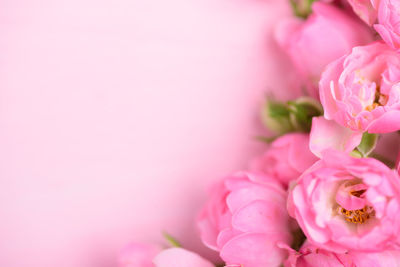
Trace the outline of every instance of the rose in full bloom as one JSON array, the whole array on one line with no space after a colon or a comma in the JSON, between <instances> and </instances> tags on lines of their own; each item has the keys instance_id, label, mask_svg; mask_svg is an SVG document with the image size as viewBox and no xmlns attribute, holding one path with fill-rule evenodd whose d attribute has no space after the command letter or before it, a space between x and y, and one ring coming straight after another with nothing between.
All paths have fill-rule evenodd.
<instances>
[{"instance_id":1,"label":"rose in full bloom","mask_svg":"<svg viewBox=\"0 0 400 267\"><path fill-rule=\"evenodd\" d=\"M381 0L379 5L378 14L378 24L374 25L375 28L385 42L395 49L400 48L400 0Z\"/></svg>"},{"instance_id":2,"label":"rose in full bloom","mask_svg":"<svg viewBox=\"0 0 400 267\"><path fill-rule=\"evenodd\" d=\"M310 95L314 97L318 96L318 84L321 74L326 66L331 62L350 52L354 46L364 45L373 41L373 36L370 30L367 26L356 18L351 16L344 11L332 5L321 2L315 2L312 7L313 12L306 20L294 19L290 19L278 24L276 31L276 38L281 47L285 50L292 60L299 72L303 83L308 89Z\"/></svg>"},{"instance_id":3,"label":"rose in full bloom","mask_svg":"<svg viewBox=\"0 0 400 267\"><path fill-rule=\"evenodd\" d=\"M369 253L357 251L351 251L348 253L340 254L321 249L314 245L308 242L306 242L298 252L289 248L290 256L283 266L288 267L319 267L323 266L336 267L365 267L369 266L378 267L384 267L388 266L395 267L400 267L400 251L391 250L387 250L379 252Z\"/></svg>"},{"instance_id":4,"label":"rose in full bloom","mask_svg":"<svg viewBox=\"0 0 400 267\"><path fill-rule=\"evenodd\" d=\"M261 156L252 161L249 168L254 171L261 172L280 181L286 188L291 181L296 179L307 169L314 163L317 161L317 157L312 154L309 148L309 135L302 133L290 133L279 138L272 142L267 151Z\"/></svg>"},{"instance_id":5,"label":"rose in full bloom","mask_svg":"<svg viewBox=\"0 0 400 267\"><path fill-rule=\"evenodd\" d=\"M162 251L160 247L154 245L137 243L132 243L123 250L118 259L119 267L172 267L170 266L179 267L214 267L214 265L208 261L204 259L195 253L186 250L181 248L170 248Z\"/></svg>"},{"instance_id":6,"label":"rose in full bloom","mask_svg":"<svg viewBox=\"0 0 400 267\"><path fill-rule=\"evenodd\" d=\"M289 194L288 203L288 211L297 221L309 241L318 247L339 253L343 253L350 250L367 251L378 251L398 248L398 237L400 233L400 216L396 215L400 212L400 179L395 170L390 169L378 160L371 158L353 158L344 153L328 149L323 155L322 159L316 163L301 176Z\"/></svg>"},{"instance_id":7,"label":"rose in full bloom","mask_svg":"<svg viewBox=\"0 0 400 267\"><path fill-rule=\"evenodd\" d=\"M291 240L290 225L291 221L286 209L286 203L287 193L279 182L267 176L259 174L241 172L227 177L214 187L210 199L201 212L198 219L198 224L202 240L207 246L220 252L220 256L227 264L250 267L279 266L287 256L287 250L277 247L277 243L290 244Z\"/></svg>"},{"instance_id":8,"label":"rose in full bloom","mask_svg":"<svg viewBox=\"0 0 400 267\"><path fill-rule=\"evenodd\" d=\"M355 47L350 54L339 59L328 65L321 78L320 85L320 95L322 104L324 108L324 117L329 120L334 120L339 124L352 130L362 132L367 131L371 133L383 133L392 132L400 129L400 54L382 42L376 42L369 45L360 47Z\"/></svg>"}]
</instances>

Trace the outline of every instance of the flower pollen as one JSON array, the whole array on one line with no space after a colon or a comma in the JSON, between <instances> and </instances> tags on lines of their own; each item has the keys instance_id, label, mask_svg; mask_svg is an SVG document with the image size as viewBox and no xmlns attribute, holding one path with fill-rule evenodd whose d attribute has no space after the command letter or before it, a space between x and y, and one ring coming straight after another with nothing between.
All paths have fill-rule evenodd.
<instances>
[{"instance_id":1,"label":"flower pollen","mask_svg":"<svg viewBox=\"0 0 400 267\"><path fill-rule=\"evenodd\" d=\"M365 206L361 209L353 210L347 210L339 205L338 210L338 212L342 215L343 215L346 221L357 224L362 224L375 215L375 212L373 208L369 206ZM353 190L348 193L356 197L362 197L366 190L364 189L360 190Z\"/></svg>"}]
</instances>

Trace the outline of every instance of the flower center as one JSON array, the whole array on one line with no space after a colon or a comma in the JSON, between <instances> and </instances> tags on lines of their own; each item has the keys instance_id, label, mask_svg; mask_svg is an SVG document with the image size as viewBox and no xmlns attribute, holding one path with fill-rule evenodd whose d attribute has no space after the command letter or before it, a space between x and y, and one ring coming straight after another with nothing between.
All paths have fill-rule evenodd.
<instances>
[{"instance_id":1,"label":"flower center","mask_svg":"<svg viewBox=\"0 0 400 267\"><path fill-rule=\"evenodd\" d=\"M379 85L376 89L374 100L372 104L366 107L367 112L368 111L371 111L378 107L378 106L382 106L387 104L388 100L388 96L383 94L381 94Z\"/></svg>"},{"instance_id":2,"label":"flower center","mask_svg":"<svg viewBox=\"0 0 400 267\"><path fill-rule=\"evenodd\" d=\"M344 216L346 221L353 223L359 224L363 224L364 223L374 215L374 211L372 207L366 206L365 207L361 209L355 210L350 211L345 209L341 207L339 208L339 212Z\"/></svg>"},{"instance_id":3,"label":"flower center","mask_svg":"<svg viewBox=\"0 0 400 267\"><path fill-rule=\"evenodd\" d=\"M342 215L343 215L346 221L357 224L362 224L375 215L375 210L371 207L366 205L361 209L351 210L347 210L344 208L340 206L338 208L338 212ZM358 190L350 191L349 194L356 197L360 197L367 191L364 189L360 190Z\"/></svg>"}]
</instances>

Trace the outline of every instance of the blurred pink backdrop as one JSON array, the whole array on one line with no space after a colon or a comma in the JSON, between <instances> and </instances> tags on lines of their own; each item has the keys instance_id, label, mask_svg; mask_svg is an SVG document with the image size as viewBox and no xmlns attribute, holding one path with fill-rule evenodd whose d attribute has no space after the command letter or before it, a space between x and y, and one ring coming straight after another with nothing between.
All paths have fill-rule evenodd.
<instances>
[{"instance_id":1,"label":"blurred pink backdrop","mask_svg":"<svg viewBox=\"0 0 400 267\"><path fill-rule=\"evenodd\" d=\"M162 242L161 231L165 230L178 238L186 248L200 250L203 255L209 253L198 240L193 223L195 215L205 199L207 186L219 177L232 171L243 168L250 157L263 149L263 145L254 141L252 137L263 132L257 119L257 113L265 92L270 89L279 97L285 97L283 90L287 89L293 77L284 73L290 68L271 38L273 26L279 18L289 14L289 8L283 0L178 0L157 1L128 0L2 0L0 7L0 266L5 267L114 267L116 254L129 241Z\"/></svg>"}]
</instances>

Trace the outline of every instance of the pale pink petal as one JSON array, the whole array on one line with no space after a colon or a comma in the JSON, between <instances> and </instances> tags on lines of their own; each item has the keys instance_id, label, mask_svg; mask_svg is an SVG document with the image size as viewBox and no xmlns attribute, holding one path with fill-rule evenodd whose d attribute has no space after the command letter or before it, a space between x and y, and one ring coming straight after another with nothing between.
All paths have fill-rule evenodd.
<instances>
[{"instance_id":1,"label":"pale pink petal","mask_svg":"<svg viewBox=\"0 0 400 267\"><path fill-rule=\"evenodd\" d=\"M359 145L362 137L362 133L353 131L338 124L334 121L329 121L322 117L314 117L312 123L312 127L310 135L310 149L316 156L321 157L323 151L330 149L347 152L351 152L355 147Z\"/></svg>"},{"instance_id":2,"label":"pale pink petal","mask_svg":"<svg viewBox=\"0 0 400 267\"><path fill-rule=\"evenodd\" d=\"M132 243L125 247L120 254L118 260L118 267L153 267L152 259L161 251L160 247L154 245L138 243Z\"/></svg>"},{"instance_id":3,"label":"pale pink petal","mask_svg":"<svg viewBox=\"0 0 400 267\"><path fill-rule=\"evenodd\" d=\"M199 256L199 255L181 248L171 248L165 250L160 253L153 259L153 263L154 263L156 267L215 267L212 263Z\"/></svg>"}]
</instances>

